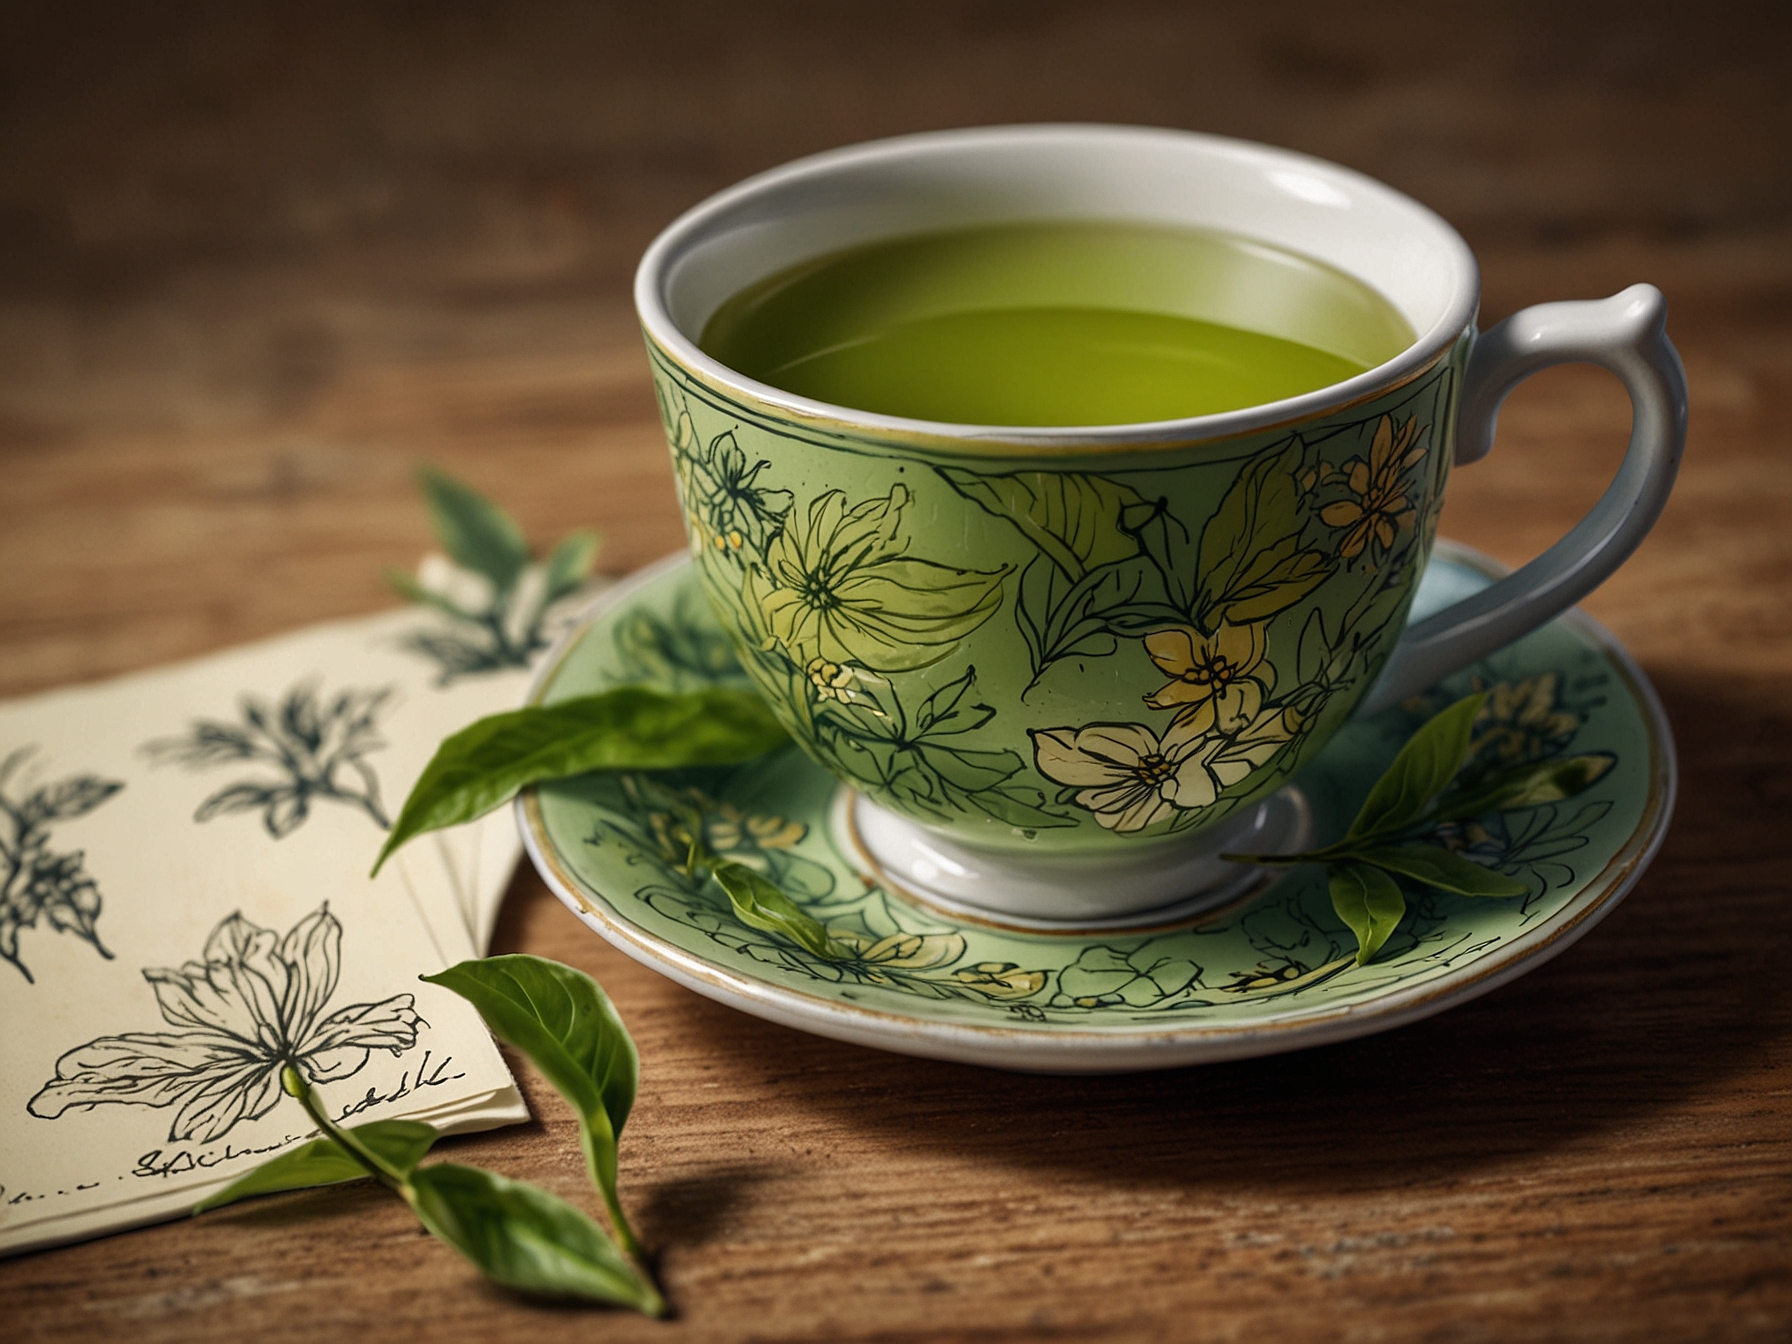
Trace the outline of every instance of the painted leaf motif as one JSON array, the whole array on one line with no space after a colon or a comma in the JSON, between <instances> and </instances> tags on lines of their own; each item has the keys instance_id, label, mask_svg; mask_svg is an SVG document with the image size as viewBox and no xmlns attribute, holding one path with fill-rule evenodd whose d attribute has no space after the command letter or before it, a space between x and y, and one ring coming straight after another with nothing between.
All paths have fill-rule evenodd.
<instances>
[{"instance_id":1,"label":"painted leaf motif","mask_svg":"<svg viewBox=\"0 0 1792 1344\"><path fill-rule=\"evenodd\" d=\"M1144 502L1133 488L1101 477L1078 473L1033 471L991 475L960 468L938 467L937 472L962 495L1015 526L1074 581L1090 570L1137 554L1137 541L1119 526L1124 509Z\"/></svg>"},{"instance_id":2,"label":"painted leaf motif","mask_svg":"<svg viewBox=\"0 0 1792 1344\"><path fill-rule=\"evenodd\" d=\"M240 783L228 786L207 798L195 813L195 820L203 822L229 813L263 808L280 793L277 787L251 783Z\"/></svg>"},{"instance_id":3,"label":"painted leaf motif","mask_svg":"<svg viewBox=\"0 0 1792 1344\"><path fill-rule=\"evenodd\" d=\"M1330 562L1318 552L1300 549L1299 538L1308 516L1307 501L1297 479L1304 454L1297 442L1279 454L1263 454L1243 470L1204 529L1198 551L1202 622L1210 625L1222 618L1236 624L1264 620L1302 599L1329 576Z\"/></svg>"},{"instance_id":4,"label":"painted leaf motif","mask_svg":"<svg viewBox=\"0 0 1792 1344\"><path fill-rule=\"evenodd\" d=\"M113 955L98 942L97 921L102 903L97 884L84 870L84 850L66 854L40 854L33 862L21 888L15 887L12 901L0 909L0 929L12 935L0 952L16 962L16 947L12 946L17 924L32 924L40 914L57 931L74 933L94 945L107 959Z\"/></svg>"},{"instance_id":5,"label":"painted leaf motif","mask_svg":"<svg viewBox=\"0 0 1792 1344\"><path fill-rule=\"evenodd\" d=\"M513 1289L542 1296L586 1298L626 1306L655 1315L664 1311L663 1301L642 1280L596 1223L577 1209L543 1190L480 1169L444 1163L415 1170L403 1193L424 1225L493 1280Z\"/></svg>"},{"instance_id":6,"label":"painted leaf motif","mask_svg":"<svg viewBox=\"0 0 1792 1344\"><path fill-rule=\"evenodd\" d=\"M1059 993L1076 1005L1086 1007L1107 1004L1148 1007L1194 986L1201 974L1201 968L1187 959L1145 955L1145 948L1131 951L1100 944L1085 948L1075 961L1059 973Z\"/></svg>"},{"instance_id":7,"label":"painted leaf motif","mask_svg":"<svg viewBox=\"0 0 1792 1344\"><path fill-rule=\"evenodd\" d=\"M1074 819L1050 807L1044 792L1031 786L1004 784L972 795L971 801L980 810L1012 826L1031 829L1043 829L1075 825Z\"/></svg>"},{"instance_id":8,"label":"painted leaf motif","mask_svg":"<svg viewBox=\"0 0 1792 1344\"><path fill-rule=\"evenodd\" d=\"M1397 928L1406 911L1405 899L1396 882L1383 871L1363 864L1328 864L1328 888L1334 911L1358 939L1357 965L1367 965Z\"/></svg>"},{"instance_id":9,"label":"painted leaf motif","mask_svg":"<svg viewBox=\"0 0 1792 1344\"><path fill-rule=\"evenodd\" d=\"M1183 620L1182 611L1167 598L1164 578L1154 558L1140 555L1092 571L1076 582L1040 620L1042 652L1035 665L1036 676L1052 663L1073 656L1100 656L1114 651L1116 635L1135 637L1162 625Z\"/></svg>"}]
</instances>

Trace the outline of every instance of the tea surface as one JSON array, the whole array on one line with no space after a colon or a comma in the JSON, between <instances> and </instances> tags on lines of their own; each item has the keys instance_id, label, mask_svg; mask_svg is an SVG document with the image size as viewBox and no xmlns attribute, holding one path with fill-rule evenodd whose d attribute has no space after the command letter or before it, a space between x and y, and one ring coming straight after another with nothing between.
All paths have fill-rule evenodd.
<instances>
[{"instance_id":1,"label":"tea surface","mask_svg":"<svg viewBox=\"0 0 1792 1344\"><path fill-rule=\"evenodd\" d=\"M1331 385L1379 364L1410 344L1413 334L1389 302L1360 282L1299 254L1229 235L1136 225L1075 223L990 226L879 242L817 259L772 276L727 300L707 323L699 343L707 353L754 379L817 400L872 412L954 423L1027 426L1137 423L1214 413L1270 402Z\"/></svg>"}]
</instances>

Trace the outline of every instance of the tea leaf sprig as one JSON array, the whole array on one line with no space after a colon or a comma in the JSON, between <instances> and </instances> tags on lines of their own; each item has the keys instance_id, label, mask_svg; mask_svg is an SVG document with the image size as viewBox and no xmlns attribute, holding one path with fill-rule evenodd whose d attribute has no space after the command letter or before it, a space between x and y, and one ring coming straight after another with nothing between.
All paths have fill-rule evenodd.
<instances>
[{"instance_id":1,"label":"tea leaf sprig","mask_svg":"<svg viewBox=\"0 0 1792 1344\"><path fill-rule=\"evenodd\" d=\"M379 855L374 872L398 846L418 834L476 819L506 802L526 785L606 770L638 770L745 763L790 741L763 699L749 690L714 686L695 693L673 694L630 684L605 693L488 716L445 740L419 777ZM771 880L745 865L720 858L703 843L701 818L685 818L689 846L682 869L687 878L714 878L743 924L791 939L815 955L837 960L851 954Z\"/></svg>"},{"instance_id":2,"label":"tea leaf sprig","mask_svg":"<svg viewBox=\"0 0 1792 1344\"><path fill-rule=\"evenodd\" d=\"M740 764L785 744L789 739L761 696L736 687L708 687L696 692L676 694L630 684L599 694L487 716L443 740L415 783L375 861L374 874L396 848L421 833L474 820L506 802L526 785L603 770L635 770Z\"/></svg>"},{"instance_id":3,"label":"tea leaf sprig","mask_svg":"<svg viewBox=\"0 0 1792 1344\"><path fill-rule=\"evenodd\" d=\"M1333 909L1358 940L1357 965L1367 965L1397 929L1408 909L1402 881L1433 890L1472 897L1511 898L1528 894L1527 883L1461 856L1427 835L1440 826L1500 812L1530 808L1572 797L1598 780L1613 764L1609 756L1593 755L1520 763L1464 783L1457 780L1473 755L1475 723L1488 697L1481 691L1457 700L1418 728L1372 788L1343 838L1321 849L1285 855L1225 854L1227 860L1264 866L1324 865Z\"/></svg>"},{"instance_id":4,"label":"tea leaf sprig","mask_svg":"<svg viewBox=\"0 0 1792 1344\"><path fill-rule=\"evenodd\" d=\"M452 1247L494 1281L527 1294L604 1302L663 1317L668 1311L617 1197L618 1143L638 1086L638 1053L602 987L582 972L544 958L516 954L469 961L421 979L448 988L473 1004L494 1034L521 1050L578 1112L588 1168L608 1212L615 1240L589 1215L544 1190L484 1169L450 1163L420 1165L438 1136L430 1125L389 1119L344 1129L330 1119L312 1088L290 1064L281 1071L283 1088L299 1100L322 1135L256 1168L195 1207L195 1215L255 1196L373 1178L401 1196L431 1233Z\"/></svg>"},{"instance_id":5,"label":"tea leaf sprig","mask_svg":"<svg viewBox=\"0 0 1792 1344\"><path fill-rule=\"evenodd\" d=\"M385 576L392 587L410 601L433 608L455 621L460 629L453 633L418 632L406 638L407 647L437 662L443 684L462 676L527 665L531 657L550 643L543 625L549 606L580 588L592 571L600 544L597 533L578 529L563 538L544 561L536 561L518 525L503 509L460 481L434 467L423 466L417 474L438 540L448 555L427 557L415 575L390 569Z\"/></svg>"}]
</instances>

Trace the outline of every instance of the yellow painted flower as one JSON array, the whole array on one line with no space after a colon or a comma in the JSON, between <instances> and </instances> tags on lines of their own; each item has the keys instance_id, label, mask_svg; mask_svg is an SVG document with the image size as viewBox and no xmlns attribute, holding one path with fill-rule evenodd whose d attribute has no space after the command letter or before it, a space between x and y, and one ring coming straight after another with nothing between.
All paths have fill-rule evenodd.
<instances>
[{"instance_id":1,"label":"yellow painted flower","mask_svg":"<svg viewBox=\"0 0 1792 1344\"><path fill-rule=\"evenodd\" d=\"M720 803L703 821L710 846L718 854L742 863L759 851L790 848L802 840L807 829L803 823L789 820L777 815L744 813L732 803Z\"/></svg>"},{"instance_id":2,"label":"yellow painted flower","mask_svg":"<svg viewBox=\"0 0 1792 1344\"><path fill-rule=\"evenodd\" d=\"M799 515L794 512L767 550L765 570L749 571L742 596L759 607L772 640L783 647L806 669L814 659L883 672L910 670L934 664L999 608L1006 568L986 572L957 568L907 556L902 516L912 497L900 483L886 496L850 506L839 489L821 494Z\"/></svg>"},{"instance_id":3,"label":"yellow painted flower","mask_svg":"<svg viewBox=\"0 0 1792 1344\"><path fill-rule=\"evenodd\" d=\"M1368 459L1356 458L1349 461L1343 476L1351 497L1330 503L1320 511L1320 518L1331 527L1346 529L1339 553L1346 559L1354 558L1372 545L1384 552L1393 546L1399 532L1411 527L1417 514L1404 475L1424 457L1425 447L1414 445L1420 429L1416 419L1409 419L1396 429L1391 417L1383 415L1378 425Z\"/></svg>"},{"instance_id":4,"label":"yellow painted flower","mask_svg":"<svg viewBox=\"0 0 1792 1344\"><path fill-rule=\"evenodd\" d=\"M1290 708L1263 713L1236 733L1205 732L1174 721L1161 738L1144 724L1100 724L1034 732L1035 766L1049 780L1078 789L1074 801L1092 812L1102 827L1121 833L1140 831L1178 811L1198 810L1214 803L1222 790L1239 783L1271 759L1300 729L1299 715Z\"/></svg>"},{"instance_id":5,"label":"yellow painted flower","mask_svg":"<svg viewBox=\"0 0 1792 1344\"><path fill-rule=\"evenodd\" d=\"M844 703L856 698L853 683L857 677L855 669L817 657L810 660L805 670L809 679L822 699L831 699Z\"/></svg>"},{"instance_id":6,"label":"yellow painted flower","mask_svg":"<svg viewBox=\"0 0 1792 1344\"><path fill-rule=\"evenodd\" d=\"M1211 638L1188 626L1154 633L1144 639L1146 650L1156 667L1174 679L1144 700L1151 708L1177 710L1175 723L1199 732L1215 727L1230 733L1257 716L1265 694L1273 688L1273 667L1262 662L1266 647L1266 626L1261 623L1234 625L1222 623Z\"/></svg>"},{"instance_id":7,"label":"yellow painted flower","mask_svg":"<svg viewBox=\"0 0 1792 1344\"><path fill-rule=\"evenodd\" d=\"M1502 763L1541 758L1565 745L1580 727L1577 716L1557 709L1558 675L1552 671L1512 683L1498 682L1488 689L1488 698L1476 720L1472 751Z\"/></svg>"},{"instance_id":8,"label":"yellow painted flower","mask_svg":"<svg viewBox=\"0 0 1792 1344\"><path fill-rule=\"evenodd\" d=\"M773 814L746 813L734 804L714 800L698 789L683 791L691 806L689 814L654 810L648 817L658 851L669 864L682 864L691 852L693 838L690 816L697 817L703 847L720 859L738 863L764 873L768 869L767 851L793 849L807 834L807 825Z\"/></svg>"}]
</instances>

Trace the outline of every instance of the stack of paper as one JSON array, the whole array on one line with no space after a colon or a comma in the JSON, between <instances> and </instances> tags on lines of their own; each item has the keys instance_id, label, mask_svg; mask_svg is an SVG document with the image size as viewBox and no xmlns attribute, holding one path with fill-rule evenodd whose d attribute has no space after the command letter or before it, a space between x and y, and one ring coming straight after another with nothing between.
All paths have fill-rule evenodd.
<instances>
[{"instance_id":1,"label":"stack of paper","mask_svg":"<svg viewBox=\"0 0 1792 1344\"><path fill-rule=\"evenodd\" d=\"M443 618L415 610L316 628L185 665L0 705L0 1254L45 1246L181 1215L206 1194L312 1133L302 1107L279 1087L282 1065L295 1065L342 1121L418 1118L449 1132L487 1128L528 1118L519 1093L480 1019L460 998L417 977L483 953L520 849L507 808L475 825L414 840L372 880L367 876L391 820L441 738L478 718L522 703L527 671L456 667L430 629Z\"/></svg>"}]
</instances>

